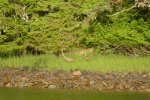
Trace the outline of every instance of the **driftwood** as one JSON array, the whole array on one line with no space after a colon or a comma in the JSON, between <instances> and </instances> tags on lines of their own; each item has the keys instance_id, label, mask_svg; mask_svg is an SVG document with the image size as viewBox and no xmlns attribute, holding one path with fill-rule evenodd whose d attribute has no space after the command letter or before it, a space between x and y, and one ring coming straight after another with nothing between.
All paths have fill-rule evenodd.
<instances>
[{"instance_id":1,"label":"driftwood","mask_svg":"<svg viewBox=\"0 0 150 100\"><path fill-rule=\"evenodd\" d=\"M106 15L109 17L115 16L122 13L130 10L136 7L137 4L134 5L129 8L116 13L111 15Z\"/></svg>"},{"instance_id":2,"label":"driftwood","mask_svg":"<svg viewBox=\"0 0 150 100\"><path fill-rule=\"evenodd\" d=\"M135 4L129 8L116 13L111 15L106 15L109 17L115 16L121 13L126 12L136 7L150 7L150 0L135 0Z\"/></svg>"}]
</instances>

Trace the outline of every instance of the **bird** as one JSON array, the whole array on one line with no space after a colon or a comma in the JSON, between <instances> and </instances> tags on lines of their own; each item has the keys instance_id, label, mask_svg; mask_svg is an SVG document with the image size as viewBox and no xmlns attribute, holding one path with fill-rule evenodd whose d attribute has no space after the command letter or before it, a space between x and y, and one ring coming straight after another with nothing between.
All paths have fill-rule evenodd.
<instances>
[{"instance_id":1,"label":"bird","mask_svg":"<svg viewBox=\"0 0 150 100\"><path fill-rule=\"evenodd\" d=\"M69 58L64 55L63 50L62 48L62 54L66 61L71 62L75 61L74 60L73 58Z\"/></svg>"},{"instance_id":2,"label":"bird","mask_svg":"<svg viewBox=\"0 0 150 100\"><path fill-rule=\"evenodd\" d=\"M84 55L85 55L85 59L88 61L90 61L91 60L89 56L87 56L87 52L85 52Z\"/></svg>"}]
</instances>

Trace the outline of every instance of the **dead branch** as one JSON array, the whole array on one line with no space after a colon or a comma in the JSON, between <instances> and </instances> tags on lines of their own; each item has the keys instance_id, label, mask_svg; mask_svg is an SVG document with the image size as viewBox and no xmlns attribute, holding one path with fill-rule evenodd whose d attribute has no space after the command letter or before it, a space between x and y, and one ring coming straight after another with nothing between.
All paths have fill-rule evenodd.
<instances>
[{"instance_id":1,"label":"dead branch","mask_svg":"<svg viewBox=\"0 0 150 100\"><path fill-rule=\"evenodd\" d=\"M119 14L130 10L136 7L137 3L136 3L131 7L129 8L116 13L112 15L106 15L109 17L115 16Z\"/></svg>"}]
</instances>

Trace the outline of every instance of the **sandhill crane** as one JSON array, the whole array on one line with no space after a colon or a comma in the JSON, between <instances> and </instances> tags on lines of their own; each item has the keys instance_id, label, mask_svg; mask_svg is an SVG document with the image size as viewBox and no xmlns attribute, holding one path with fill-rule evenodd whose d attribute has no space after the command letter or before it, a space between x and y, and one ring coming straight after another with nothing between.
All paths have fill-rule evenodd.
<instances>
[{"instance_id":1,"label":"sandhill crane","mask_svg":"<svg viewBox=\"0 0 150 100\"><path fill-rule=\"evenodd\" d=\"M87 56L87 52L85 52L84 55L85 55L85 59L88 61L92 60L90 58L90 57Z\"/></svg>"},{"instance_id":2,"label":"sandhill crane","mask_svg":"<svg viewBox=\"0 0 150 100\"><path fill-rule=\"evenodd\" d=\"M74 60L73 58L69 58L64 55L63 50L62 48L62 54L66 61L71 62L75 61Z\"/></svg>"}]
</instances>

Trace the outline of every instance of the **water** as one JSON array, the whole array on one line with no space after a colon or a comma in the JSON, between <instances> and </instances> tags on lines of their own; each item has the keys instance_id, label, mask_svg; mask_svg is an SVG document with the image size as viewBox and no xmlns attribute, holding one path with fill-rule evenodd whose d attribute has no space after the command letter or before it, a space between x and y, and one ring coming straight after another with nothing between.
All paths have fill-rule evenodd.
<instances>
[{"instance_id":1,"label":"water","mask_svg":"<svg viewBox=\"0 0 150 100\"><path fill-rule=\"evenodd\" d=\"M43 89L39 89L15 88L0 88L0 100L150 100L150 93L134 92L113 92L91 91L87 91L69 90L57 90Z\"/></svg>"}]
</instances>

